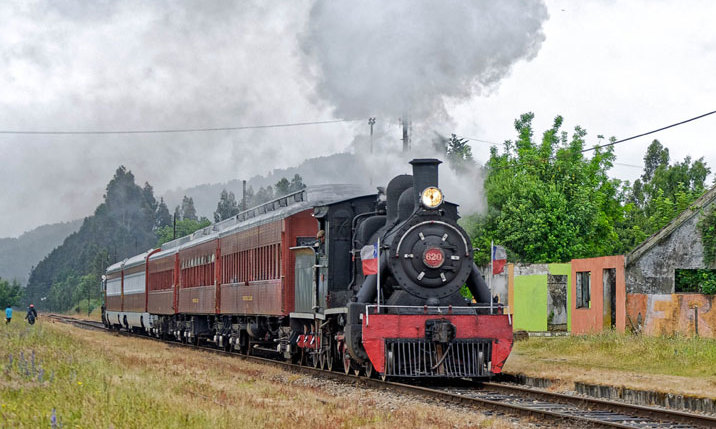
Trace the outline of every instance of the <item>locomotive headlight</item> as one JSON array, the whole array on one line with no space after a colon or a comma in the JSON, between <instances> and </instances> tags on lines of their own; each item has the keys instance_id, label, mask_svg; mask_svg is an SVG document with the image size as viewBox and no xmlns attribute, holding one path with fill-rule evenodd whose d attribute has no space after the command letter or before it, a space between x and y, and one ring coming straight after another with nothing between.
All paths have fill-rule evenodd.
<instances>
[{"instance_id":1,"label":"locomotive headlight","mask_svg":"<svg viewBox=\"0 0 716 429\"><path fill-rule=\"evenodd\" d=\"M442 204L443 200L443 195L441 191L436 187L428 187L422 192L421 197L421 201L422 205L426 208L432 209L436 208Z\"/></svg>"}]
</instances>

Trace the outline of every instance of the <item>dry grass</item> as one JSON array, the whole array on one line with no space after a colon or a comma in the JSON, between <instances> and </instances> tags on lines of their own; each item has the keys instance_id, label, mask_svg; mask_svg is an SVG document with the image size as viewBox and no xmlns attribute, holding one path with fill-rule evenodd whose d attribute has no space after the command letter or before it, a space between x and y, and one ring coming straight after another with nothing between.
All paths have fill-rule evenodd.
<instances>
[{"instance_id":1,"label":"dry grass","mask_svg":"<svg viewBox=\"0 0 716 429\"><path fill-rule=\"evenodd\" d=\"M132 338L85 330L42 319L35 325L13 324L0 328L2 375L0 379L0 427L46 427L51 425L53 410L57 423L65 427L102 427L125 428L166 427L262 427L281 428L426 427L508 427L507 423L490 419L479 413L401 395L347 386L233 358L167 346L151 340ZM34 352L34 368L30 361Z\"/></svg>"},{"instance_id":2,"label":"dry grass","mask_svg":"<svg viewBox=\"0 0 716 429\"><path fill-rule=\"evenodd\" d=\"M598 384L604 384L665 392L671 392L716 398L716 340L710 339L682 337L654 337L606 332L596 335L550 338L534 338L516 343L512 353L505 366L505 372L520 373L535 377L554 378L563 381L555 389L571 389L574 381Z\"/></svg>"}]
</instances>

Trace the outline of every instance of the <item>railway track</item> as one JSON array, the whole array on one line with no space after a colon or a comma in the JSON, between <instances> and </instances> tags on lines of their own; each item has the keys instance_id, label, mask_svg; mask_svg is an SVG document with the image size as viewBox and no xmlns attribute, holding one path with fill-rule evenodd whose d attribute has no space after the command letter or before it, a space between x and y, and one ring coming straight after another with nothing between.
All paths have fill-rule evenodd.
<instances>
[{"instance_id":1,"label":"railway track","mask_svg":"<svg viewBox=\"0 0 716 429\"><path fill-rule=\"evenodd\" d=\"M592 398L556 393L504 383L460 381L436 387L434 382L430 387L393 381L385 381L289 363L263 357L224 351L213 347L198 346L169 341L165 343L177 347L188 347L222 355L228 354L249 360L288 369L294 372L325 377L341 382L356 384L414 395L418 395L483 411L488 410L493 413L530 418L545 422L573 427L651 428L669 428L716 427L716 417L660 408L641 406ZM106 330L101 322L83 320L61 315L48 315L52 319L84 328ZM143 338L155 339L144 335L136 335ZM122 330L122 334L135 335Z\"/></svg>"}]
</instances>

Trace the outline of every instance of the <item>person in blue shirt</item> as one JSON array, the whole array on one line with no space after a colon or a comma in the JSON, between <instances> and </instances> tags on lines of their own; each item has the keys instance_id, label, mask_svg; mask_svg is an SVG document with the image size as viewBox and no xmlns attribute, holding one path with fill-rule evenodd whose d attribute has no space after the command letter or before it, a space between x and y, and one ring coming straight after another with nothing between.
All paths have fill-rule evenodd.
<instances>
[{"instance_id":1,"label":"person in blue shirt","mask_svg":"<svg viewBox=\"0 0 716 429\"><path fill-rule=\"evenodd\" d=\"M5 310L6 320L6 324L9 324L11 320L12 316L12 309L10 305L8 305Z\"/></svg>"}]
</instances>

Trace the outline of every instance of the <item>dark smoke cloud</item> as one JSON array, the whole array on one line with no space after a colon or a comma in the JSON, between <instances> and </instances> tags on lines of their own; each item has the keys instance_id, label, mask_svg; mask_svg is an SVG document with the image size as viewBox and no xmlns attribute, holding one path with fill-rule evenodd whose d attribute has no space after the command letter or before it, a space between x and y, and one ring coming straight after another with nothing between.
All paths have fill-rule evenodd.
<instances>
[{"instance_id":1,"label":"dark smoke cloud","mask_svg":"<svg viewBox=\"0 0 716 429\"><path fill-rule=\"evenodd\" d=\"M347 118L363 118L372 115L398 117L407 114L415 121L445 115L444 101L446 97L462 99L490 88L507 75L515 61L534 58L544 39L542 24L548 17L546 6L541 1L477 1L375 0L361 1L341 0L337 1L318 1L311 9L308 28L302 38L302 48L317 63L318 93L333 104L337 116Z\"/></svg>"}]
</instances>

